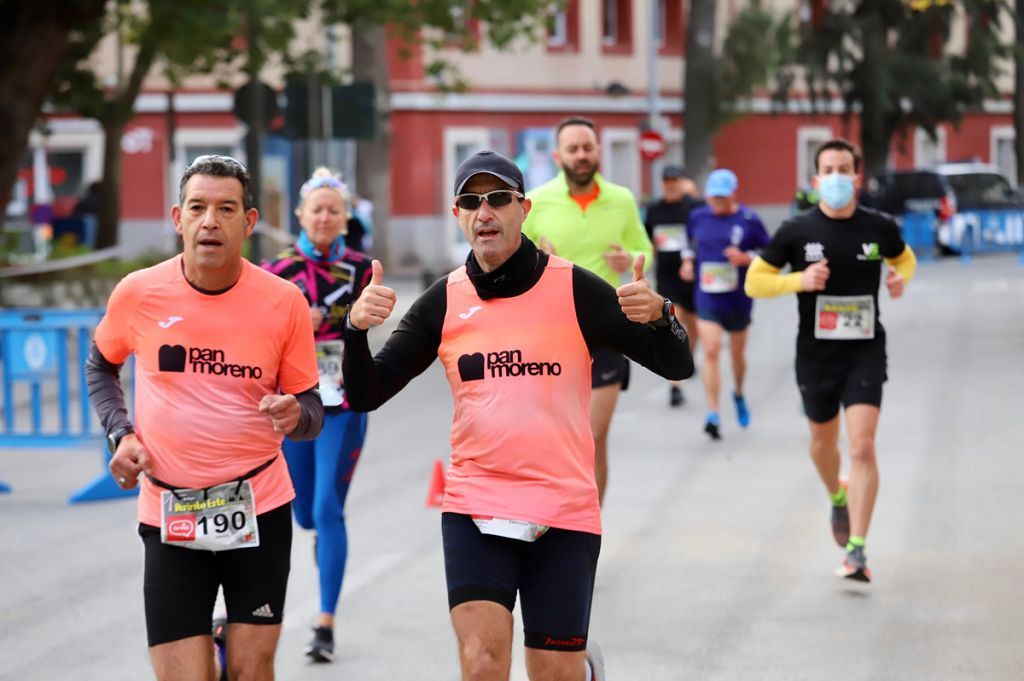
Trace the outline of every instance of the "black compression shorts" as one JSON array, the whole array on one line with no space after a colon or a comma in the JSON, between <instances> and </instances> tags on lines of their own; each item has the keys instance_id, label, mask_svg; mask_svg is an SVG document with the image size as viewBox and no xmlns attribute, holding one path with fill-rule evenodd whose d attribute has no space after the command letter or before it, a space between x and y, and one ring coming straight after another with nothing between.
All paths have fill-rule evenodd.
<instances>
[{"instance_id":1,"label":"black compression shorts","mask_svg":"<svg viewBox=\"0 0 1024 681\"><path fill-rule=\"evenodd\" d=\"M252 624L281 624L290 564L292 533L291 503L257 516L260 546L214 552L167 545L161 542L159 528L144 524L138 525L145 551L144 596L148 641L149 647L199 635L209 635L218 588L223 585L228 622Z\"/></svg>"},{"instance_id":2,"label":"black compression shorts","mask_svg":"<svg viewBox=\"0 0 1024 681\"><path fill-rule=\"evenodd\" d=\"M586 648L594 583L601 541L600 535L583 532L552 528L533 542L482 534L467 514L442 513L442 530L449 608L471 601L491 601L513 610L518 592L521 597L525 646L533 648L567 651L580 651Z\"/></svg>"},{"instance_id":3,"label":"black compression shorts","mask_svg":"<svg viewBox=\"0 0 1024 681\"><path fill-rule=\"evenodd\" d=\"M841 406L848 407L855 404L864 404L881 407L883 386L887 378L887 361L883 343L866 343L858 346L852 346L849 352L837 353L826 359L798 356L796 360L796 376L807 418L816 423L826 423L837 415Z\"/></svg>"},{"instance_id":4,"label":"black compression shorts","mask_svg":"<svg viewBox=\"0 0 1024 681\"><path fill-rule=\"evenodd\" d=\"M606 348L598 348L591 353L593 358L592 369L592 388L598 388L621 383L621 389L626 390L629 384L630 372L629 360L622 354Z\"/></svg>"}]
</instances>

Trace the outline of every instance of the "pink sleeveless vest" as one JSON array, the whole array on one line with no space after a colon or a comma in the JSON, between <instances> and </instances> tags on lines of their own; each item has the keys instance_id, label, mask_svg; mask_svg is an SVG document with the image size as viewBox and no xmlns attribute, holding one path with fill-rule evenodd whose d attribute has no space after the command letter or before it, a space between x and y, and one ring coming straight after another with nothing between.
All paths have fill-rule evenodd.
<instances>
[{"instance_id":1,"label":"pink sleeveless vest","mask_svg":"<svg viewBox=\"0 0 1024 681\"><path fill-rule=\"evenodd\" d=\"M450 274L447 285L447 309L438 353L453 391L455 412L451 437L452 452L442 511L523 520L559 528L601 534L599 502L594 474L594 447L589 420L591 357L576 318L572 285L572 263L552 256L541 278L528 292L516 297L481 300L463 267Z\"/></svg>"}]
</instances>

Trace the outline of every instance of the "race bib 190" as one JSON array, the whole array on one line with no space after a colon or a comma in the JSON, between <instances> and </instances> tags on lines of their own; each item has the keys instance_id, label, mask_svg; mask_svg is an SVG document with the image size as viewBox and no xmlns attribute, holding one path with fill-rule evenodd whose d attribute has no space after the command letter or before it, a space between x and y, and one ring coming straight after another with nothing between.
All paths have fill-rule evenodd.
<instances>
[{"instance_id":1,"label":"race bib 190","mask_svg":"<svg viewBox=\"0 0 1024 681\"><path fill-rule=\"evenodd\" d=\"M865 340L875 338L875 315L874 300L871 295L857 296L834 296L818 295L816 301L815 328L815 338L825 340Z\"/></svg>"},{"instance_id":2,"label":"race bib 190","mask_svg":"<svg viewBox=\"0 0 1024 681\"><path fill-rule=\"evenodd\" d=\"M218 551L259 546L259 537L255 514L255 502L250 481L226 483L205 489L180 489L173 491L164 491L161 496L162 513L161 524L161 539L163 543L197 550Z\"/></svg>"}]
</instances>

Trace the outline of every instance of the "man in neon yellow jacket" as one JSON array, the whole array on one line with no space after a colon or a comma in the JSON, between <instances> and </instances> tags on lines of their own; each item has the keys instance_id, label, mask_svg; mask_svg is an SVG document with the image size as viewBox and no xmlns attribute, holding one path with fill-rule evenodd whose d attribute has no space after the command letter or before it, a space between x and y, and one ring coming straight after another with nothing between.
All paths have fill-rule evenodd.
<instances>
[{"instance_id":1,"label":"man in neon yellow jacket","mask_svg":"<svg viewBox=\"0 0 1024 681\"><path fill-rule=\"evenodd\" d=\"M629 189L606 180L599 174L600 148L593 122L580 116L562 120L556 131L556 148L552 155L562 171L555 178L527 193L533 205L522 232L546 252L556 254L592 271L616 287L620 284L622 275L630 271L636 256L643 255L648 266L652 262L653 250L640 216L635 198ZM629 362L623 355L600 348L593 355L591 409L590 416L595 445L595 470L600 498L603 500L607 479L607 438L613 413L620 391L628 386Z\"/></svg>"}]
</instances>

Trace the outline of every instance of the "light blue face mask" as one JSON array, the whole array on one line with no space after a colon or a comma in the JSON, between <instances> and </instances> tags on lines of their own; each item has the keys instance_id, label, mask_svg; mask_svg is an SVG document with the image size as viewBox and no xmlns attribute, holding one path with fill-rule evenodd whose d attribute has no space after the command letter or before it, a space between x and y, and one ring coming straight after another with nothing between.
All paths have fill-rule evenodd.
<instances>
[{"instance_id":1,"label":"light blue face mask","mask_svg":"<svg viewBox=\"0 0 1024 681\"><path fill-rule=\"evenodd\" d=\"M823 201L834 210L838 210L848 206L854 196L854 179L849 175L838 173L832 173L824 176L819 176L819 193Z\"/></svg>"}]
</instances>

